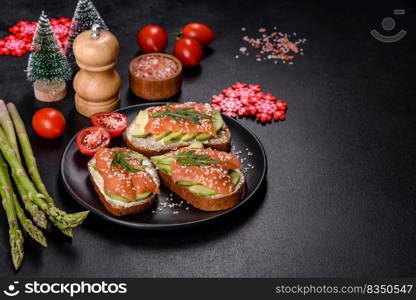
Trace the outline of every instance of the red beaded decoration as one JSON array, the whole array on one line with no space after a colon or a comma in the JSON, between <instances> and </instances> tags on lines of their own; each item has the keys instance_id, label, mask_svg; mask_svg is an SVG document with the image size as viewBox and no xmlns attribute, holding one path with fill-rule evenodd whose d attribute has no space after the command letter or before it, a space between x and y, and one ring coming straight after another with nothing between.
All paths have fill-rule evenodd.
<instances>
[{"instance_id":1,"label":"red beaded decoration","mask_svg":"<svg viewBox=\"0 0 416 300\"><path fill-rule=\"evenodd\" d=\"M229 116L234 118L238 116L255 116L260 122L265 123L273 120L277 121L285 119L285 114L287 107L287 103L277 99L275 96L270 93L263 93L260 85L237 82L231 86L223 90L222 94L214 95L212 97L212 107L220 111Z\"/></svg>"},{"instance_id":2,"label":"red beaded decoration","mask_svg":"<svg viewBox=\"0 0 416 300\"><path fill-rule=\"evenodd\" d=\"M13 26L9 28L10 34L2 39L0 39L0 55L6 55L21 56L31 50L31 46L33 37L36 29L37 23L36 21L19 21ZM56 37L62 48L65 49L71 23L71 19L67 18L61 17L56 19L54 18L50 19L51 26L55 32Z\"/></svg>"},{"instance_id":3,"label":"red beaded decoration","mask_svg":"<svg viewBox=\"0 0 416 300\"><path fill-rule=\"evenodd\" d=\"M222 112L226 115L233 118L237 117L238 110L243 107L242 103L240 102L238 98L234 98L226 97L222 94L218 94L220 95L214 95L212 98L212 107L217 110Z\"/></svg>"}]
</instances>

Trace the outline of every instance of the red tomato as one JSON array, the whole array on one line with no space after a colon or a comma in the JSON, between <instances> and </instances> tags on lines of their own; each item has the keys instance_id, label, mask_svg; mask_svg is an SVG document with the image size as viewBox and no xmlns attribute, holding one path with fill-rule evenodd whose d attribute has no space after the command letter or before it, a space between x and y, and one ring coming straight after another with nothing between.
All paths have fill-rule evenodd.
<instances>
[{"instance_id":1,"label":"red tomato","mask_svg":"<svg viewBox=\"0 0 416 300\"><path fill-rule=\"evenodd\" d=\"M193 38L196 40L204 47L208 46L211 42L215 40L216 37L211 28L203 24L199 23L189 23L182 29L183 35L183 37L189 38Z\"/></svg>"},{"instance_id":2,"label":"red tomato","mask_svg":"<svg viewBox=\"0 0 416 300\"><path fill-rule=\"evenodd\" d=\"M174 56L178 58L185 67L193 67L199 64L202 59L203 51L202 47L198 41L194 39L190 38L183 38L178 40L174 46Z\"/></svg>"},{"instance_id":3,"label":"red tomato","mask_svg":"<svg viewBox=\"0 0 416 300\"><path fill-rule=\"evenodd\" d=\"M137 42L139 46L144 53L162 52L166 49L168 42L168 35L166 31L161 27L157 25L147 25L140 29L137 36Z\"/></svg>"},{"instance_id":4,"label":"red tomato","mask_svg":"<svg viewBox=\"0 0 416 300\"><path fill-rule=\"evenodd\" d=\"M56 138L62 135L64 131L66 126L66 122L64 117L62 113L56 109L50 108L44 108L39 110L33 115L32 122L32 126L36 133L40 136L47 139L51 139Z\"/></svg>"},{"instance_id":5,"label":"red tomato","mask_svg":"<svg viewBox=\"0 0 416 300\"><path fill-rule=\"evenodd\" d=\"M95 126L91 126L93 127L88 127L81 130L78 134L76 140L77 146L80 152L84 154L84 155L93 156L99 149L108 147L110 143L111 137L109 133L103 128Z\"/></svg>"},{"instance_id":6,"label":"red tomato","mask_svg":"<svg viewBox=\"0 0 416 300\"><path fill-rule=\"evenodd\" d=\"M89 118L94 126L98 126L103 128L109 132L112 137L117 137L123 133L127 126L127 119L125 115L121 113L111 112L106 112L102 113L98 113L94 114Z\"/></svg>"}]
</instances>

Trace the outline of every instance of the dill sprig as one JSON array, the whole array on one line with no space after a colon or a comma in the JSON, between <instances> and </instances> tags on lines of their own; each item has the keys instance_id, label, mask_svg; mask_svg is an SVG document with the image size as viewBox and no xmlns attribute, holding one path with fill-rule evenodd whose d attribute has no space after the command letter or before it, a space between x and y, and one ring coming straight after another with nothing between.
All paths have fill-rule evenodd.
<instances>
[{"instance_id":1,"label":"dill sprig","mask_svg":"<svg viewBox=\"0 0 416 300\"><path fill-rule=\"evenodd\" d=\"M188 150L190 151L183 152L174 156L177 162L183 165L194 166L203 166L205 165L218 163L222 163L224 161L219 160L215 160L211 159L208 155L199 154L195 154L195 150Z\"/></svg>"},{"instance_id":2,"label":"dill sprig","mask_svg":"<svg viewBox=\"0 0 416 300\"><path fill-rule=\"evenodd\" d=\"M185 107L170 111L170 104L167 104L164 110L156 112L151 113L151 116L156 117L167 117L171 119L179 119L177 118L185 119L189 121L198 125L202 124L198 121L201 119L210 119L211 117L209 115L197 112L193 110L192 111L192 107Z\"/></svg>"},{"instance_id":3,"label":"dill sprig","mask_svg":"<svg viewBox=\"0 0 416 300\"><path fill-rule=\"evenodd\" d=\"M124 159L129 157L129 155L121 153L122 152L116 151L111 164L113 165L117 165L121 166L125 168L130 172L135 173L140 172L141 170L134 168Z\"/></svg>"}]
</instances>

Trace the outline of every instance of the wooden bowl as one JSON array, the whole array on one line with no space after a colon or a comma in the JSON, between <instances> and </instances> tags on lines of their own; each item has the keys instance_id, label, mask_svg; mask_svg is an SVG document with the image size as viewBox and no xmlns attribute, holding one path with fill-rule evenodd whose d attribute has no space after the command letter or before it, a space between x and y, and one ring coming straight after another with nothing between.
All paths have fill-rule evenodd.
<instances>
[{"instance_id":1,"label":"wooden bowl","mask_svg":"<svg viewBox=\"0 0 416 300\"><path fill-rule=\"evenodd\" d=\"M182 65L178 59L171 55L162 53L151 53L147 54L141 55L132 60L129 65L129 69L130 87L133 93L137 96L142 98L146 100L161 100L169 98L173 96L179 92L181 88L182 80ZM136 61L147 56L159 56L168 58L174 61L178 67L176 72L171 76L166 78L160 79L153 79L136 76L133 67Z\"/></svg>"}]
</instances>

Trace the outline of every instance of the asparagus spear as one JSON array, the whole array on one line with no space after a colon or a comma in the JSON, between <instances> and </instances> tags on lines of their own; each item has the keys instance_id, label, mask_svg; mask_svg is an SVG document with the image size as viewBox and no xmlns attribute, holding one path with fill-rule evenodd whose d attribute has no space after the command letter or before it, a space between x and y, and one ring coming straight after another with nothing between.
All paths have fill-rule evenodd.
<instances>
[{"instance_id":1,"label":"asparagus spear","mask_svg":"<svg viewBox=\"0 0 416 300\"><path fill-rule=\"evenodd\" d=\"M0 121L7 136L10 144L13 146L13 139L16 143L16 135L14 129L15 128L22 149L23 157L25 161L29 174L32 180L38 191L44 195L46 202L53 203L53 199L49 194L43 182L39 172L38 168L29 139L27 133L26 129L22 120L17 110L15 105L12 103L8 103L6 108L2 100L0 103ZM7 108L10 114L7 113ZM13 121L10 120L10 115Z\"/></svg>"},{"instance_id":2,"label":"asparagus spear","mask_svg":"<svg viewBox=\"0 0 416 300\"><path fill-rule=\"evenodd\" d=\"M4 176L7 174L7 170L4 169L5 165L2 163L0 163L0 194L2 198L2 205L5 210L9 226L9 238L10 242L12 259L14 267L16 270L20 268L24 256L23 241L23 237L18 225L16 217L16 213L13 202L12 192L7 184L7 178ZM0 159L3 160L3 158Z\"/></svg>"},{"instance_id":3,"label":"asparagus spear","mask_svg":"<svg viewBox=\"0 0 416 300\"><path fill-rule=\"evenodd\" d=\"M37 228L30 219L27 218L22 207L21 207L19 202L15 194L13 194L13 198L16 212L18 218L25 231L35 240L42 245L42 246L47 247L47 241L42 231Z\"/></svg>"},{"instance_id":4,"label":"asparagus spear","mask_svg":"<svg viewBox=\"0 0 416 300\"><path fill-rule=\"evenodd\" d=\"M41 231L33 224L31 220L27 218L14 192L8 172L8 168L7 164L4 160L2 155L0 153L0 175L3 180L3 185L5 185L10 192L13 202L15 210L17 217L25 231L35 240L41 244L42 246L47 247L47 243L46 239Z\"/></svg>"},{"instance_id":5,"label":"asparagus spear","mask_svg":"<svg viewBox=\"0 0 416 300\"><path fill-rule=\"evenodd\" d=\"M44 229L48 228L47 227L47 219L45 213L39 209L39 207L34 203L32 198L30 194L24 189L22 187L18 186L18 191L24 204L25 209L29 212L32 217L34 222L40 227ZM12 173L13 180L17 183L17 178L15 174Z\"/></svg>"},{"instance_id":6,"label":"asparagus spear","mask_svg":"<svg viewBox=\"0 0 416 300\"><path fill-rule=\"evenodd\" d=\"M66 234L68 233L67 228L73 228L81 224L88 214L88 211L81 212L72 214L68 214L58 208L52 204L45 201L45 196L37 191L35 187L28 177L22 165L14 155L14 152L7 140L4 131L0 128L0 149L4 157L10 166L15 176L16 184L18 185L27 192L29 197L48 217L51 222Z\"/></svg>"},{"instance_id":7,"label":"asparagus spear","mask_svg":"<svg viewBox=\"0 0 416 300\"><path fill-rule=\"evenodd\" d=\"M10 118L6 105L4 101L0 99L0 123L2 126L7 136L9 142L13 149L18 160L21 161L16 136L11 118Z\"/></svg>"},{"instance_id":8,"label":"asparagus spear","mask_svg":"<svg viewBox=\"0 0 416 300\"><path fill-rule=\"evenodd\" d=\"M18 145L17 144L16 136L13 125L12 120L11 120L7 109L5 104L3 100L0 100L0 123L7 137L8 142L12 147L16 158L21 162ZM41 211L39 209L31 200L29 196L24 189L19 189L19 193L24 203L26 209L31 215L36 224L42 228L46 229L47 225L47 220L45 214ZM15 177L15 175L12 170L12 176Z\"/></svg>"},{"instance_id":9,"label":"asparagus spear","mask_svg":"<svg viewBox=\"0 0 416 300\"><path fill-rule=\"evenodd\" d=\"M8 103L8 108L13 121L22 150L23 155L30 175L38 191L44 195L46 202L54 206L54 203L52 198L49 194L44 184L40 175L30 142L28 137L26 129L22 120L14 104L12 103ZM60 228L63 233L68 236L72 237L72 230L69 226L68 228ZM8 133L14 136L10 139L16 139L14 129L12 128L5 132L7 134ZM4 120L2 124L0 119L0 123L4 126L13 126L10 122L5 122ZM89 212L83 212L78 214L81 216L85 215ZM6 108L6 117L10 118ZM0 110L5 108L0 106Z\"/></svg>"},{"instance_id":10,"label":"asparagus spear","mask_svg":"<svg viewBox=\"0 0 416 300\"><path fill-rule=\"evenodd\" d=\"M25 126L17 110L15 105L12 103L8 103L7 107L13 121L13 124L16 129L17 135L20 143L22 147L23 156L30 176L38 191L42 193L45 197L46 201L52 204L54 203L52 198L49 194L44 184L40 175L39 171L27 133ZM61 229L65 234L72 237L72 231L71 227L66 229ZM14 135L14 139L15 137L14 130L10 128L9 132ZM10 126L10 122L6 122L4 126Z\"/></svg>"}]
</instances>

